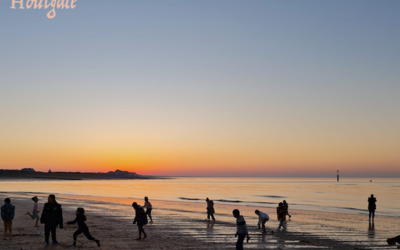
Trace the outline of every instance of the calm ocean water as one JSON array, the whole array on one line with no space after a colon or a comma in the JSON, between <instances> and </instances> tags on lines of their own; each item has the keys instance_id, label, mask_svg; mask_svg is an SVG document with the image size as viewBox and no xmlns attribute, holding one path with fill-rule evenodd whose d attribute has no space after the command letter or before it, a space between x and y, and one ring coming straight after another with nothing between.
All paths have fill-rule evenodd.
<instances>
[{"instance_id":1,"label":"calm ocean water","mask_svg":"<svg viewBox=\"0 0 400 250\"><path fill-rule=\"evenodd\" d=\"M400 206L400 201L397 196L400 191L400 179L374 179L372 183L367 179L343 179L339 182L333 179L320 179L246 178L175 178L160 180L127 180L59 181L30 180L24 181L0 181L0 192L20 192L70 194L108 197L129 198L137 198L142 199L145 195L155 200L203 202L206 197L214 200L216 204L221 203L234 203L238 205L249 205L263 207L274 207L284 199L289 203L290 209L295 209L355 213L367 213L367 198L373 193L377 198L377 214L395 216L399 216Z\"/></svg>"}]
</instances>

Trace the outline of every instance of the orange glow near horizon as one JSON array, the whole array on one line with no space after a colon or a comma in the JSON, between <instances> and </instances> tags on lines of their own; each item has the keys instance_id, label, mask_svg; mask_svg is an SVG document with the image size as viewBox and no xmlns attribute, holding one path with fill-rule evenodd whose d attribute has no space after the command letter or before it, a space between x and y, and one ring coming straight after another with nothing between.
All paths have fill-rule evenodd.
<instances>
[{"instance_id":1,"label":"orange glow near horizon","mask_svg":"<svg viewBox=\"0 0 400 250\"><path fill-rule=\"evenodd\" d=\"M389 173L398 173L396 162L397 158L393 157L393 152L386 151L377 156L372 149L365 147L364 151L351 151L346 148L338 148L296 147L286 148L282 145L263 145L263 151L260 146L244 148L228 145L223 147L203 149L187 147L175 148L152 150L148 148L127 150L123 148L113 147L108 150L97 145L71 148L63 147L44 148L35 147L21 147L17 150L10 147L1 149L0 168L16 169L28 167L34 168L38 171L46 171L50 169L54 171L105 172L118 169L134 172L145 175L209 175L224 176L241 175L245 176L254 175L285 175L328 174L333 173L338 169L354 173L359 172L379 173L375 167L380 166L379 171Z\"/></svg>"}]
</instances>

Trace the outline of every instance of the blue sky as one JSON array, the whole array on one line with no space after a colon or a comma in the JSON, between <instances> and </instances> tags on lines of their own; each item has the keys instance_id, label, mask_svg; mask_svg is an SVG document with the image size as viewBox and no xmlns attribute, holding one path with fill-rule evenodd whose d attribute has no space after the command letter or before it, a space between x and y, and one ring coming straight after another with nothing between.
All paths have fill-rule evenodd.
<instances>
[{"instance_id":1,"label":"blue sky","mask_svg":"<svg viewBox=\"0 0 400 250\"><path fill-rule=\"evenodd\" d=\"M152 162L156 169L179 164L194 171L199 168L217 166L222 169L234 163L223 159L242 153L237 167L250 166L257 172L275 167L315 169L317 165L330 170L344 165L356 174L367 164L373 173L377 166L383 166L389 175L400 163L400 159L394 149L399 147L400 131L400 83L400 31L400 1L148 1L78 0L74 10L56 10L57 15L53 20L46 17L48 10L11 10L11 0L0 2L0 121L3 125L3 148L9 148L8 142L14 143L13 153L22 148L27 152L40 141L43 145L40 154L53 147L62 150L75 147L83 139L104 147L101 151L89 143L77 151L95 156L107 150L107 146L127 149L123 157L137 152L136 148L145 148L142 158L163 158L167 154L184 161ZM0 167L27 165L10 156ZM68 158L75 158L76 162L63 165L64 168L76 166L81 159L75 151L68 154ZM309 160L316 155L325 155L320 160ZM192 151L201 151L201 155L194 155ZM137 144L133 145L128 142L137 139ZM163 145L167 141L175 142Z\"/></svg>"}]
</instances>

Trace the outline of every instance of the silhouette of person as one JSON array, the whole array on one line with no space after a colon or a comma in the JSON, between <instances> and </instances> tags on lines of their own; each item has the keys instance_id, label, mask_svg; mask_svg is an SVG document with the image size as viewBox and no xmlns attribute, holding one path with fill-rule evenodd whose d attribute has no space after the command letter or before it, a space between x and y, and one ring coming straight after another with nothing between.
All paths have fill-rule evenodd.
<instances>
[{"instance_id":1,"label":"silhouette of person","mask_svg":"<svg viewBox=\"0 0 400 250\"><path fill-rule=\"evenodd\" d=\"M48 196L48 203L45 203L43 210L42 215L40 219L41 224L45 224L45 244L49 246L49 237L51 232L52 237L52 241L53 245L57 245L59 244L56 238L56 228L59 224L61 230L63 227L63 223L62 210L61 205L56 202L56 197L52 194Z\"/></svg>"},{"instance_id":2,"label":"silhouette of person","mask_svg":"<svg viewBox=\"0 0 400 250\"><path fill-rule=\"evenodd\" d=\"M247 235L248 237L248 230L247 228L245 219L240 215L240 211L238 209L234 209L232 213L234 214L232 215L236 218L237 230L235 236L235 237L239 237L238 238L236 245L236 250L243 250L243 243L246 236Z\"/></svg>"},{"instance_id":3,"label":"silhouette of person","mask_svg":"<svg viewBox=\"0 0 400 250\"><path fill-rule=\"evenodd\" d=\"M74 243L73 241L72 247L76 247L77 236L83 233L89 240L94 241L97 243L98 247L100 247L100 241L94 238L89 232L89 230L85 222L87 219L86 215L85 217L85 212L84 208L77 208L76 212L76 216L75 220L67 222L66 224L73 224L77 223L78 225L78 230L74 232L73 237Z\"/></svg>"},{"instance_id":4,"label":"silhouette of person","mask_svg":"<svg viewBox=\"0 0 400 250\"><path fill-rule=\"evenodd\" d=\"M214 222L215 221L214 212L215 214L214 205L214 204L212 200L209 200L209 198L206 198L207 206L207 218L209 222L210 220L210 216Z\"/></svg>"},{"instance_id":5,"label":"silhouette of person","mask_svg":"<svg viewBox=\"0 0 400 250\"><path fill-rule=\"evenodd\" d=\"M132 206L135 210L135 217L133 223L133 224L137 224L139 232L139 237L135 240L142 240L142 232L144 236L143 239L146 239L147 237L147 233L146 235L144 228L142 227L148 223L147 216L147 215L144 210L143 207L139 206L135 201L134 203L133 201Z\"/></svg>"},{"instance_id":6,"label":"silhouette of person","mask_svg":"<svg viewBox=\"0 0 400 250\"><path fill-rule=\"evenodd\" d=\"M7 231L8 231L8 235L11 241L13 239L12 236L12 220L14 219L15 213L15 206L11 204L11 202L10 198L7 198L4 200L4 204L1 208L1 217L4 223L4 233L3 240L6 240L7 235Z\"/></svg>"},{"instance_id":7,"label":"silhouette of person","mask_svg":"<svg viewBox=\"0 0 400 250\"><path fill-rule=\"evenodd\" d=\"M291 216L288 212L288 208L289 206L287 202L285 201L287 200L283 200L283 206L285 207L287 215L288 215L290 219L291 217Z\"/></svg>"},{"instance_id":8,"label":"silhouette of person","mask_svg":"<svg viewBox=\"0 0 400 250\"><path fill-rule=\"evenodd\" d=\"M285 231L286 229L286 217L287 213L285 208L282 202L281 202L277 208L277 213L278 221L280 222L278 227L277 230L278 232L282 226Z\"/></svg>"},{"instance_id":9,"label":"silhouette of person","mask_svg":"<svg viewBox=\"0 0 400 250\"><path fill-rule=\"evenodd\" d=\"M372 221L374 221L376 206L377 199L375 198L373 194L371 194L371 195L368 199L368 203L369 217L369 221L371 221L371 215L372 217Z\"/></svg>"}]
</instances>

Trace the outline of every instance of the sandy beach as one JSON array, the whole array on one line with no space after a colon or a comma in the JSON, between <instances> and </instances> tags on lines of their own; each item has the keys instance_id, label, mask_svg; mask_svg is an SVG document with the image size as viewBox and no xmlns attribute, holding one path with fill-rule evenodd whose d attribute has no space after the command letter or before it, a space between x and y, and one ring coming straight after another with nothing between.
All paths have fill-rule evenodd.
<instances>
[{"instance_id":1,"label":"sandy beach","mask_svg":"<svg viewBox=\"0 0 400 250\"><path fill-rule=\"evenodd\" d=\"M262 235L257 228L257 218L254 213L256 207L233 204L216 204L216 223L206 222L205 203L185 201L181 202L152 200L154 223L144 226L148 236L147 240L136 241L138 234L137 226L133 225L134 211L130 204L135 201L142 205L142 199L121 199L85 196L57 195L57 199L63 208L64 221L74 220L76 207L84 207L88 219L87 224L92 235L101 240L101 249L234 249L236 240L235 236L235 221L230 212L237 207L245 217L251 237L250 242L244 244L245 249L395 249L396 247L386 245L385 239L399 233L393 231L400 222L400 218L388 217L377 217L372 229L369 225L366 215L344 214L298 210L289 210L292 217L287 223L287 231L276 232L278 224L273 208L262 208L262 211L267 212L271 218L267 225L267 235ZM65 225L64 229L57 229L57 237L60 246L44 246L43 224L38 228L42 235L36 236L34 222L25 213L31 210L33 203L30 199L33 195L39 195L39 208L42 208L47 197L47 194L17 193L1 193L1 197L10 197L16 208L16 214L13 223L14 240L1 240L0 249L20 250L41 249L67 249L72 243L72 234L77 229L77 225ZM78 237L77 249L99 249L94 242L88 240L82 235Z\"/></svg>"}]
</instances>

